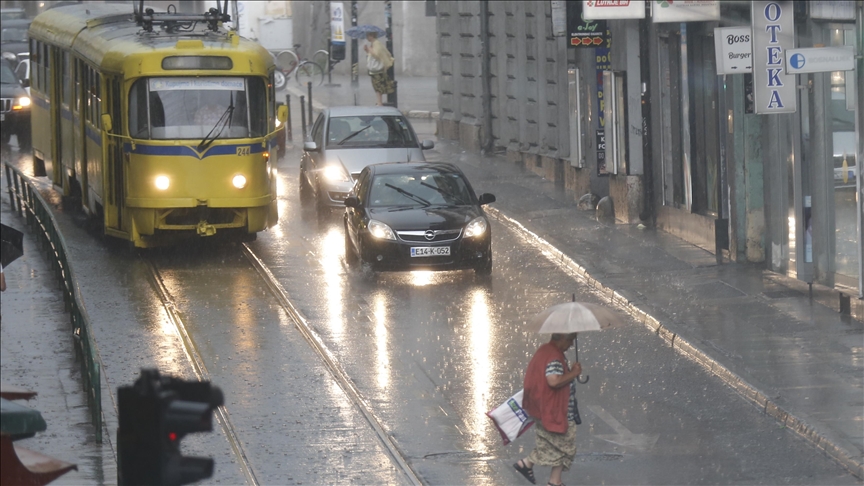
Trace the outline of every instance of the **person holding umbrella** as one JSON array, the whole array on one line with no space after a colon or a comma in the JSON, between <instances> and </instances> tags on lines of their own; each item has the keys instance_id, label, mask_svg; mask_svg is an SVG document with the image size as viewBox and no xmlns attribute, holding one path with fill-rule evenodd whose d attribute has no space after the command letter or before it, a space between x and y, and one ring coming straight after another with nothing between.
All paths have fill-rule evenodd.
<instances>
[{"instance_id":1,"label":"person holding umbrella","mask_svg":"<svg viewBox=\"0 0 864 486\"><path fill-rule=\"evenodd\" d=\"M395 90L394 81L388 76L388 70L394 63L394 59L391 54L378 38L378 33L375 31L370 31L366 33L366 38L369 43L363 46L364 50L367 54L367 66L371 81L377 97L377 105L383 105L382 94L392 94Z\"/></svg>"},{"instance_id":2,"label":"person holding umbrella","mask_svg":"<svg viewBox=\"0 0 864 486\"><path fill-rule=\"evenodd\" d=\"M539 347L530 361L525 375L522 407L528 415L535 419L536 431L536 446L530 454L514 464L514 468L533 484L537 484L532 470L535 464L552 467L548 486L558 486L562 484L561 476L563 471L569 470L576 453L576 425L581 424L575 392L575 381L587 383L588 377L581 378L582 367L578 359L578 347L573 364L569 367L564 352L574 346L579 332L607 329L620 323L620 316L604 307L593 304L575 302L575 293L572 302L554 305L533 317L529 324L529 331L552 335L549 342Z\"/></svg>"},{"instance_id":3,"label":"person holding umbrella","mask_svg":"<svg viewBox=\"0 0 864 486\"><path fill-rule=\"evenodd\" d=\"M579 362L574 362L571 368L568 364L564 352L572 346L576 338L576 333L553 333L549 342L539 347L529 363L524 379L523 409L536 421L536 445L530 454L514 464L514 468L533 484L537 484L532 470L534 465L551 466L552 468L548 485L557 486L562 484L561 476L563 471L569 469L576 452L576 433L577 417L574 379L580 375L582 370Z\"/></svg>"}]
</instances>

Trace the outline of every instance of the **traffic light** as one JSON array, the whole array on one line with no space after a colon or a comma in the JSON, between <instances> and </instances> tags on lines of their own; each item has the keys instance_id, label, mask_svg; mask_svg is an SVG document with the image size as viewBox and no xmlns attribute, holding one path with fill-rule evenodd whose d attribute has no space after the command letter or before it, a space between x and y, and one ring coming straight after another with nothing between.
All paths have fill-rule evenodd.
<instances>
[{"instance_id":1,"label":"traffic light","mask_svg":"<svg viewBox=\"0 0 864 486\"><path fill-rule=\"evenodd\" d=\"M220 389L207 382L187 381L169 376L161 377L156 369L141 369L141 375L133 386L118 387L119 426L118 431L118 485L183 485L213 476L213 458L185 457L180 453L180 441L188 433L212 431L212 411L225 402Z\"/></svg>"}]
</instances>

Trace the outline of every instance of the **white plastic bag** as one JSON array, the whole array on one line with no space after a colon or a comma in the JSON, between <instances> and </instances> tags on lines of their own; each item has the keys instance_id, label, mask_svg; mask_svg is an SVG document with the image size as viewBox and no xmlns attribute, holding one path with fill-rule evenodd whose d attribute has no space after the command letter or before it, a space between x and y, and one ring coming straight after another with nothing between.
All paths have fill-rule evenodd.
<instances>
[{"instance_id":1,"label":"white plastic bag","mask_svg":"<svg viewBox=\"0 0 864 486\"><path fill-rule=\"evenodd\" d=\"M502 437L504 445L506 445L516 438L522 435L534 422L522 408L523 389L522 389L497 407L486 414L492 420Z\"/></svg>"}]
</instances>

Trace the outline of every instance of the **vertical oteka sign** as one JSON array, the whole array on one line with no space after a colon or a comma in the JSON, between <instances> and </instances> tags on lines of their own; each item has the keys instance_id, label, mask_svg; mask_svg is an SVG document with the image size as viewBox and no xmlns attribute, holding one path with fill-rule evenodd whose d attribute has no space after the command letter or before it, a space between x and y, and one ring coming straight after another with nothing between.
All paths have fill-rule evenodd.
<instances>
[{"instance_id":1,"label":"vertical oteka sign","mask_svg":"<svg viewBox=\"0 0 864 486\"><path fill-rule=\"evenodd\" d=\"M753 1L751 9L752 23L752 70L755 113L759 114L782 113L794 113L797 109L797 99L796 76L785 74L785 50L794 48L793 1Z\"/></svg>"}]
</instances>

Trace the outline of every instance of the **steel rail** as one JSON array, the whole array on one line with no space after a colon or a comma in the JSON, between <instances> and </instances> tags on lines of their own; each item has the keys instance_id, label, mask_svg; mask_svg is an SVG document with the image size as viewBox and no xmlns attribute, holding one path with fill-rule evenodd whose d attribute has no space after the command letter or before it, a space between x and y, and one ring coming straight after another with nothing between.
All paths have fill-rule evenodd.
<instances>
[{"instance_id":1,"label":"steel rail","mask_svg":"<svg viewBox=\"0 0 864 486\"><path fill-rule=\"evenodd\" d=\"M397 465L415 486L419 486L423 484L418 475L408 463L389 434L385 430L367 402L343 369L339 364L337 359L329 349L318 334L312 329L307 320L291 301L287 293L266 265L254 253L245 242L242 246L244 255L263 279L284 310L294 322L296 327L320 357L337 382L368 422Z\"/></svg>"},{"instance_id":2,"label":"steel rail","mask_svg":"<svg viewBox=\"0 0 864 486\"><path fill-rule=\"evenodd\" d=\"M211 381L209 372L194 342L189 334L177 308L158 270L151 260L140 255L138 256L148 268L151 281L170 320L181 338L184 350L196 376L199 381ZM248 484L255 486L260 485L250 464L246 453L232 423L226 406L222 405L215 410L216 417L239 463Z\"/></svg>"}]
</instances>

